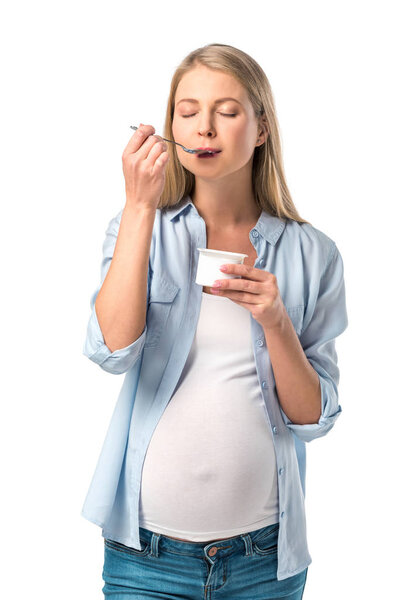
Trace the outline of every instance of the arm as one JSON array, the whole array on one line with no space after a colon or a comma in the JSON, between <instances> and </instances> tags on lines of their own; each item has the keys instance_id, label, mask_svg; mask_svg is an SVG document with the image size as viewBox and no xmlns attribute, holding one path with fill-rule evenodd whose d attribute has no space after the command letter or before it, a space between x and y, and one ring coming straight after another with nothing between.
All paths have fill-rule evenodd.
<instances>
[{"instance_id":1,"label":"arm","mask_svg":"<svg viewBox=\"0 0 400 600\"><path fill-rule=\"evenodd\" d=\"M285 423L300 439L306 442L325 435L332 428L342 409L338 402L338 394L339 372L335 347L335 340L346 328L348 324L346 305L343 262L335 243L321 278L317 298L311 315L306 315L304 328L298 340L299 344L295 343L289 325L282 339L278 341L275 333L273 338L268 334L271 341L275 364L274 371L278 378L277 385L281 405L280 410ZM281 362L284 346L286 350L286 358ZM305 356L309 365L304 364ZM300 353L299 345L304 353ZM289 361L292 365L289 370Z\"/></svg>"},{"instance_id":2,"label":"arm","mask_svg":"<svg viewBox=\"0 0 400 600\"><path fill-rule=\"evenodd\" d=\"M304 352L289 316L285 310L283 319L279 325L270 329L263 329L274 375L280 405L292 423L301 425L306 424L318 423L321 413L321 403L320 382L317 374L308 360Z\"/></svg>"},{"instance_id":3,"label":"arm","mask_svg":"<svg viewBox=\"0 0 400 600\"><path fill-rule=\"evenodd\" d=\"M107 371L116 374L125 372L134 365L143 350L146 334L146 311L150 277L149 258L153 225L156 211L144 211L125 206L119 223L119 217L121 213L110 222L106 232L106 238L103 245L103 259L101 267L101 283L92 296L90 302L92 312L89 322L83 352L86 356Z\"/></svg>"}]
</instances>

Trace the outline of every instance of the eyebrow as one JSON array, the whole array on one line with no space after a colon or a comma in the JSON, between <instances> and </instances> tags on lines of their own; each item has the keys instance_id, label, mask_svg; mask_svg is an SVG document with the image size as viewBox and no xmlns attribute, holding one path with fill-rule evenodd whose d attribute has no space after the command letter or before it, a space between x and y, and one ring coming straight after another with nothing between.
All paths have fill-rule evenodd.
<instances>
[{"instance_id":1,"label":"eyebrow","mask_svg":"<svg viewBox=\"0 0 400 600\"><path fill-rule=\"evenodd\" d=\"M241 102L234 98L230 97L225 97L223 98L222 98L215 100L214 104L218 104L230 100L238 103L242 105ZM191 98L184 98L186 99L182 99L177 102L177 106L180 102L185 102L183 101L194 103L198 103L198 100Z\"/></svg>"}]
</instances>

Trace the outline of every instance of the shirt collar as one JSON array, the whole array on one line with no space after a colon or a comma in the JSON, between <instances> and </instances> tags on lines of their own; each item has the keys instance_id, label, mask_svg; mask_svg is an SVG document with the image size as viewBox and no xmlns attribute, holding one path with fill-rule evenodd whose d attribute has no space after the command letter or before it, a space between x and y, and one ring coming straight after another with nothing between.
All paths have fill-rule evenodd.
<instances>
[{"instance_id":1,"label":"shirt collar","mask_svg":"<svg viewBox=\"0 0 400 600\"><path fill-rule=\"evenodd\" d=\"M259 219L254 227L260 235L266 239L271 245L275 245L284 230L286 223L284 219L271 215L262 209ZM177 205L166 209L168 216L171 221L185 210L189 206L188 210L194 210L198 216L198 212L189 195L185 195Z\"/></svg>"}]
</instances>

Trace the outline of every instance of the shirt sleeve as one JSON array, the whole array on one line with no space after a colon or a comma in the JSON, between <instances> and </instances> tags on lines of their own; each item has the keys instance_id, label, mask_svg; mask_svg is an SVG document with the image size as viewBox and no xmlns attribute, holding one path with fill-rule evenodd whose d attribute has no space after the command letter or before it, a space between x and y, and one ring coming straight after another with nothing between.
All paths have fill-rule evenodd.
<instances>
[{"instance_id":1,"label":"shirt sleeve","mask_svg":"<svg viewBox=\"0 0 400 600\"><path fill-rule=\"evenodd\" d=\"M330 431L342 411L341 407L338 403L338 395L339 373L337 353L335 347L335 339L347 328L348 320L346 306L344 272L342 257L333 241L333 247L324 272L321 278L315 308L311 319L299 337L303 349L309 361L319 376L321 392L321 415L318 423L308 424L295 424L291 422L280 406L280 409L285 423L297 437L306 442L325 435Z\"/></svg>"},{"instance_id":2,"label":"shirt sleeve","mask_svg":"<svg viewBox=\"0 0 400 600\"><path fill-rule=\"evenodd\" d=\"M90 298L90 303L91 313L87 327L86 337L83 348L83 354L98 365L104 370L113 374L121 374L127 371L134 365L141 355L145 342L147 330L147 324L140 337L124 348L118 349L112 352L105 343L104 338L98 320L95 308L95 301L103 283L111 263L116 243L122 213L122 209L110 222L106 230L106 236L102 246L103 258L101 264L101 272L100 283ZM148 271L147 291L149 294L150 276L150 265Z\"/></svg>"}]
</instances>

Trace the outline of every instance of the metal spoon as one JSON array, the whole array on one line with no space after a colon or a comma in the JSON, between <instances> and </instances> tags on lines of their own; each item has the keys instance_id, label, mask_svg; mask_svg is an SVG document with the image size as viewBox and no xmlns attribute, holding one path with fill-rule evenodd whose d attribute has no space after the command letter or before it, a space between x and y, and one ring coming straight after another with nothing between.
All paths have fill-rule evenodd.
<instances>
[{"instance_id":1,"label":"metal spoon","mask_svg":"<svg viewBox=\"0 0 400 600\"><path fill-rule=\"evenodd\" d=\"M200 152L203 153L208 153L212 154L213 152L209 150L205 151L206 150L196 149L189 149L185 147L181 144L172 140L169 140L165 138L161 138L165 141L169 142L174 143L182 147L183 150L189 153L195 154ZM135 126L130 126L132 129L136 130L139 128Z\"/></svg>"}]
</instances>

